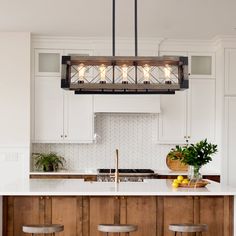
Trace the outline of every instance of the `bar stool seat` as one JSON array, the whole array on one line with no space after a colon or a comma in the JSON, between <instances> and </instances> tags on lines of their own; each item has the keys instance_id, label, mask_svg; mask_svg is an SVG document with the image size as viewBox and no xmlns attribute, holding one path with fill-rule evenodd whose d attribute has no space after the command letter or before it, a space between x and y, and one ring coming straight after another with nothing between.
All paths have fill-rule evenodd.
<instances>
[{"instance_id":1,"label":"bar stool seat","mask_svg":"<svg viewBox=\"0 0 236 236\"><path fill-rule=\"evenodd\" d=\"M107 233L127 233L131 232L136 231L138 227L136 226L138 225L126 224L99 224L98 227L98 231L104 232Z\"/></svg>"},{"instance_id":2,"label":"bar stool seat","mask_svg":"<svg viewBox=\"0 0 236 236\"><path fill-rule=\"evenodd\" d=\"M204 224L194 224L187 223L183 224L171 224L169 225L169 229L170 231L174 231L176 236L177 234L177 232L184 233L195 233L199 232L201 234L203 232L204 232L208 230L208 225Z\"/></svg>"},{"instance_id":3,"label":"bar stool seat","mask_svg":"<svg viewBox=\"0 0 236 236\"><path fill-rule=\"evenodd\" d=\"M60 224L36 224L34 225L23 225L22 228L23 232L27 233L31 233L32 235L37 234L46 234L53 233L54 236L56 232L62 232L64 230L64 226Z\"/></svg>"}]
</instances>

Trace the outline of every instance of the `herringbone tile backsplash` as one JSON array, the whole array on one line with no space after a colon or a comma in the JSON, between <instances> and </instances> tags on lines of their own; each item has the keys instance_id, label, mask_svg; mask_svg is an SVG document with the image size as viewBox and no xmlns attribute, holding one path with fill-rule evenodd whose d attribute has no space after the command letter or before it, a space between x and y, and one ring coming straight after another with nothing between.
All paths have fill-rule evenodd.
<instances>
[{"instance_id":1,"label":"herringbone tile backsplash","mask_svg":"<svg viewBox=\"0 0 236 236\"><path fill-rule=\"evenodd\" d=\"M162 169L166 169L165 160L166 155L172 146L168 145L159 145L156 143L158 131L158 114L113 114L105 113L103 114L97 114L95 120L95 132L97 135L97 142L92 144L33 144L32 149L33 152L48 152L53 151L65 157L68 169L86 169L109 168L113 168L115 161L115 149L118 148L120 155L120 168L141 168Z\"/></svg>"}]
</instances>

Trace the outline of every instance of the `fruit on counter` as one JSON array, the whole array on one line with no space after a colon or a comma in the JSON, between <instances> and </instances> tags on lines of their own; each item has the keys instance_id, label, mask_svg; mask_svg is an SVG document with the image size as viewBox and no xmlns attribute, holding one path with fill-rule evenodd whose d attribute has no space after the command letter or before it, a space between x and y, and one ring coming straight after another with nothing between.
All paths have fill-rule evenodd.
<instances>
[{"instance_id":1,"label":"fruit on counter","mask_svg":"<svg viewBox=\"0 0 236 236\"><path fill-rule=\"evenodd\" d=\"M182 182L184 178L182 175L180 175L177 177L177 181L178 180Z\"/></svg>"},{"instance_id":2,"label":"fruit on counter","mask_svg":"<svg viewBox=\"0 0 236 236\"><path fill-rule=\"evenodd\" d=\"M182 179L184 180L180 183L184 184L188 184L189 182L189 180L187 179Z\"/></svg>"},{"instance_id":3,"label":"fruit on counter","mask_svg":"<svg viewBox=\"0 0 236 236\"><path fill-rule=\"evenodd\" d=\"M172 183L172 187L177 188L179 187L179 183L173 181Z\"/></svg>"},{"instance_id":4,"label":"fruit on counter","mask_svg":"<svg viewBox=\"0 0 236 236\"><path fill-rule=\"evenodd\" d=\"M189 179L182 177L184 176L179 175L176 179L174 179L172 183L172 187L177 188L178 188L180 184L188 185L189 183Z\"/></svg>"}]
</instances>

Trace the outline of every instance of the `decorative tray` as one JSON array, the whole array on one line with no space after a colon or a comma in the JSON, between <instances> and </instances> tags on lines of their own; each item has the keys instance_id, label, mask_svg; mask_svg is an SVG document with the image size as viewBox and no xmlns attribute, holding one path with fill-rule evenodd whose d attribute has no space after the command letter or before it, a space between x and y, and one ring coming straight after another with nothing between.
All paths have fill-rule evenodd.
<instances>
[{"instance_id":1,"label":"decorative tray","mask_svg":"<svg viewBox=\"0 0 236 236\"><path fill-rule=\"evenodd\" d=\"M204 187L208 184L210 184L210 182L206 180L201 180L197 181L189 181L191 182L184 184L186 183L179 183L179 187L186 188L200 188Z\"/></svg>"}]
</instances>

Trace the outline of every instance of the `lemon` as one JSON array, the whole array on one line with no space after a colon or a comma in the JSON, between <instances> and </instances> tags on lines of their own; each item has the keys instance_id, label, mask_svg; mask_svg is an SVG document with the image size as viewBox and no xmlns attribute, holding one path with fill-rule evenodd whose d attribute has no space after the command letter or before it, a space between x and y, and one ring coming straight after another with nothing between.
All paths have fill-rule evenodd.
<instances>
[{"instance_id":1,"label":"lemon","mask_svg":"<svg viewBox=\"0 0 236 236\"><path fill-rule=\"evenodd\" d=\"M172 187L177 188L178 188L179 184L177 182L173 182L172 185Z\"/></svg>"},{"instance_id":2,"label":"lemon","mask_svg":"<svg viewBox=\"0 0 236 236\"><path fill-rule=\"evenodd\" d=\"M176 178L175 180L174 178L173 183L179 183L179 182Z\"/></svg>"},{"instance_id":3,"label":"lemon","mask_svg":"<svg viewBox=\"0 0 236 236\"><path fill-rule=\"evenodd\" d=\"M188 184L189 182L189 180L187 179L183 179L182 184Z\"/></svg>"},{"instance_id":4,"label":"lemon","mask_svg":"<svg viewBox=\"0 0 236 236\"><path fill-rule=\"evenodd\" d=\"M182 175L179 175L177 178L178 181L182 182L184 178Z\"/></svg>"}]
</instances>

